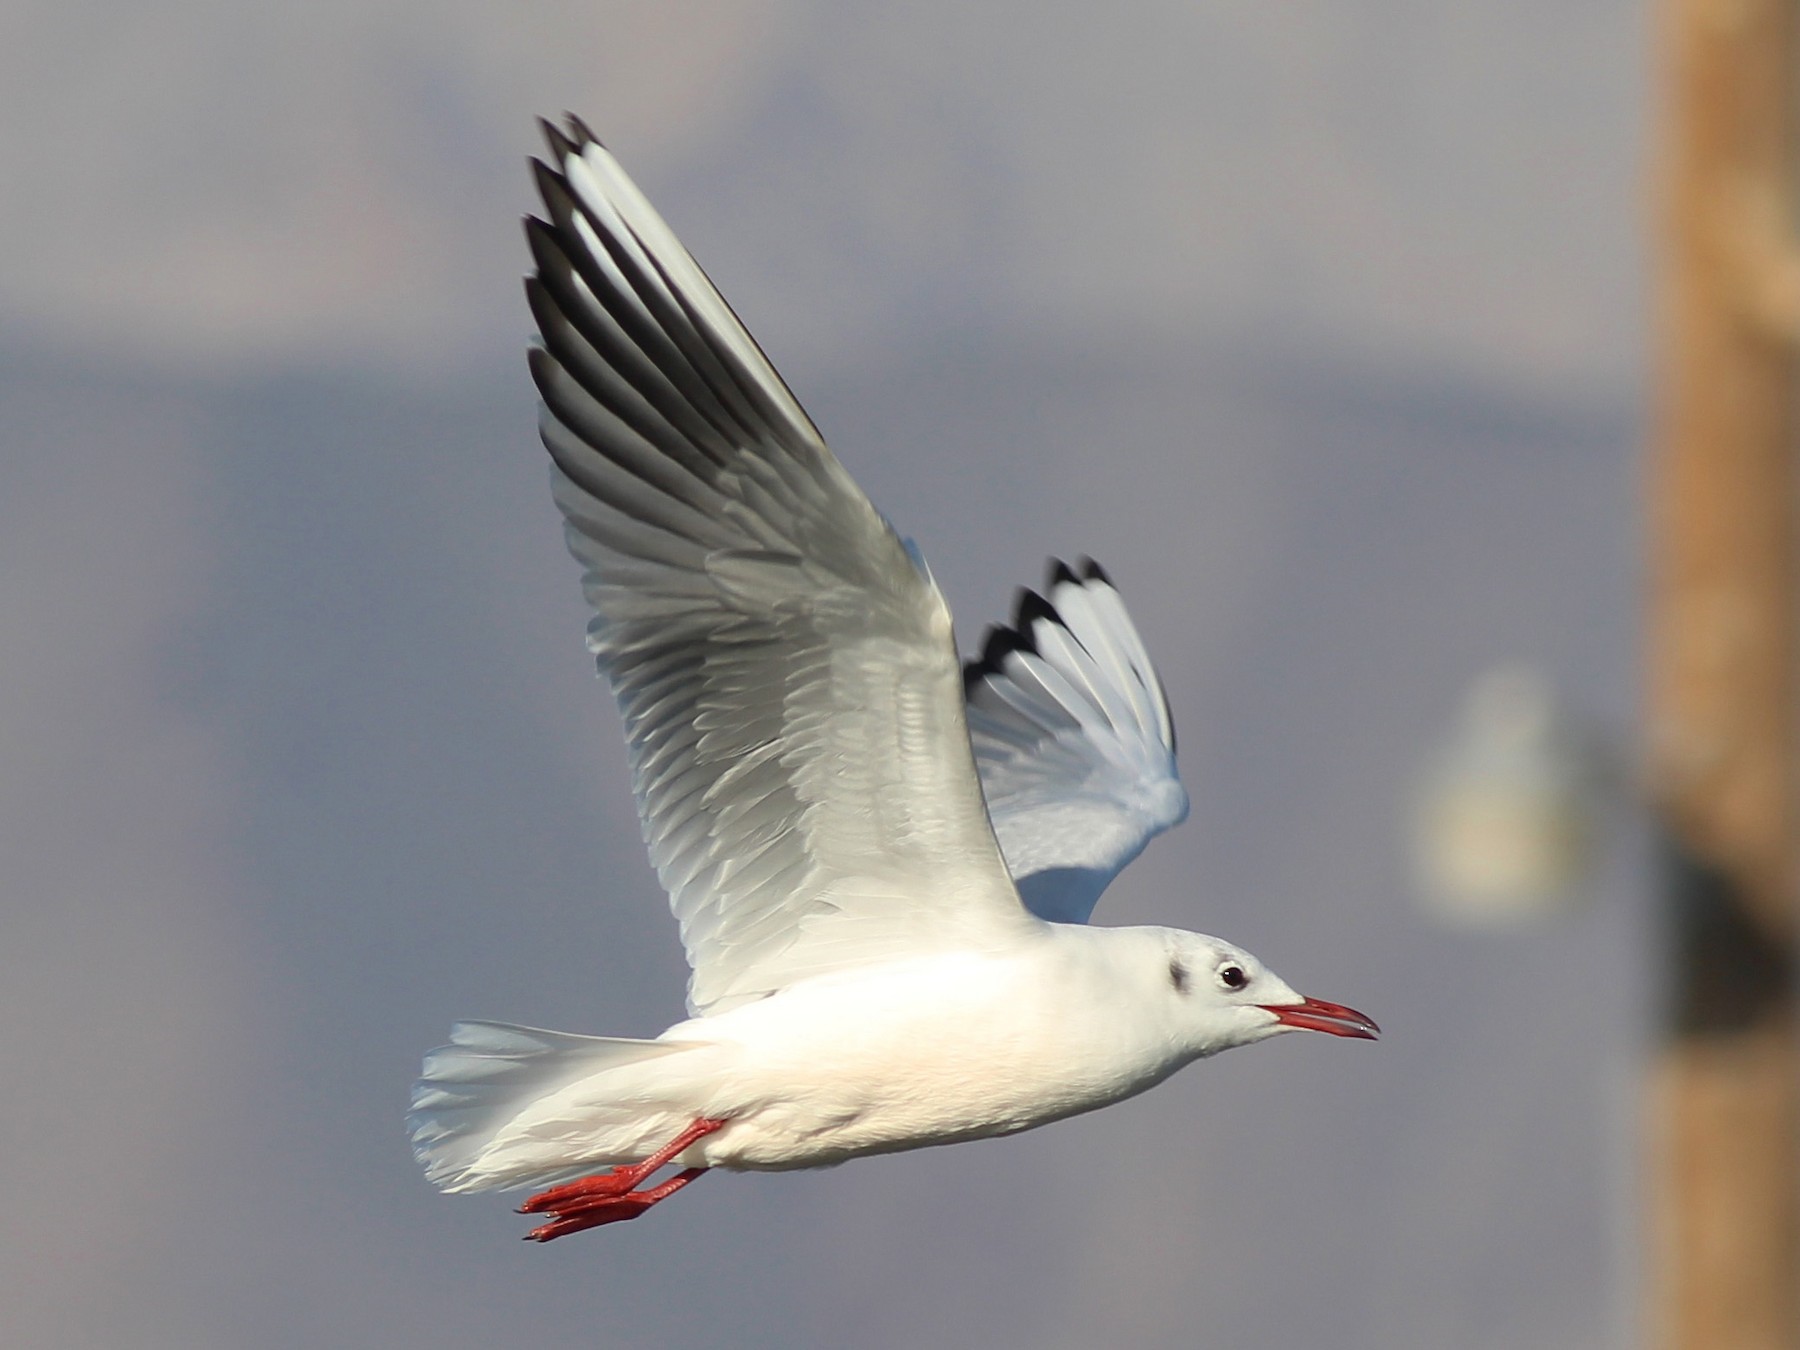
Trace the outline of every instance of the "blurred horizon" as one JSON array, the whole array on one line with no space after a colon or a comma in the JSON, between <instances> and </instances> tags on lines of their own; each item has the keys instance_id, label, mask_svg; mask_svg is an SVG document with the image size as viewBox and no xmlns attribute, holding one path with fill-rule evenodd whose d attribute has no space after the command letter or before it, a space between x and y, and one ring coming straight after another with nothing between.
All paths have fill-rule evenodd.
<instances>
[{"instance_id":1,"label":"blurred horizon","mask_svg":"<svg viewBox=\"0 0 1800 1350\"><path fill-rule=\"evenodd\" d=\"M1434 927L1408 895L1404 803L1471 677L1504 660L1538 662L1582 717L1623 737L1636 719L1644 310L1639 229L1644 22L1636 9L1409 5L1051 7L738 3L312 6L303 17L181 0L154 9L24 3L0 49L1 164L24 189L0 210L0 430L6 450L0 734L9 750L8 1062L16 1077L0 1324L22 1345L484 1345L522 1335L608 1345L908 1346L1274 1344L1619 1347L1635 1327L1635 1076L1646 1033L1644 880L1623 826L1588 907L1546 927L1482 937ZM506 1198L436 1196L408 1158L399 1119L418 1059L462 1015L613 1034L653 1034L680 1013L683 968L666 906L638 843L616 717L584 654L577 568L562 552L522 357L531 117L571 108L597 128L704 264L880 509L922 544L969 648L1054 555L1098 557L1119 584L1169 686L1194 813L1115 883L1096 919L1192 926L1247 945L1303 991L1365 1008L1389 1031L1374 1047L1297 1037L1195 1066L1143 1098L1025 1136L784 1176L714 1177L640 1223L527 1249Z\"/></svg>"}]
</instances>

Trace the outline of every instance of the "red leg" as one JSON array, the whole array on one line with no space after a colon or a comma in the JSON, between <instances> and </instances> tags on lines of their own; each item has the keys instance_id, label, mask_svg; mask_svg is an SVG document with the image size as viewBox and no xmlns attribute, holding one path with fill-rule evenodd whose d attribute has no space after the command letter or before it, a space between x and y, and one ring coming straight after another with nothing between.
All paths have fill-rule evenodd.
<instances>
[{"instance_id":1,"label":"red leg","mask_svg":"<svg viewBox=\"0 0 1800 1350\"><path fill-rule=\"evenodd\" d=\"M646 1209L690 1183L707 1168L689 1168L657 1186L638 1192L635 1187L698 1140L722 1128L727 1122L721 1119L698 1118L666 1145L638 1163L617 1167L596 1175L545 1190L529 1198L518 1213L551 1213L553 1220L526 1235L529 1240L545 1241L593 1226L635 1218Z\"/></svg>"},{"instance_id":2,"label":"red leg","mask_svg":"<svg viewBox=\"0 0 1800 1350\"><path fill-rule=\"evenodd\" d=\"M701 1138L723 1127L725 1120L698 1118L666 1145L638 1163L616 1167L599 1174L547 1189L529 1198L516 1212L527 1214L560 1210L570 1203L582 1200L614 1198L630 1193L641 1182Z\"/></svg>"},{"instance_id":3,"label":"red leg","mask_svg":"<svg viewBox=\"0 0 1800 1350\"><path fill-rule=\"evenodd\" d=\"M695 1167L684 1170L654 1187L641 1191L633 1191L615 1198L578 1201L555 1210L552 1220L526 1234L524 1239L544 1242L592 1227L635 1219L655 1204L689 1184L710 1169Z\"/></svg>"}]
</instances>

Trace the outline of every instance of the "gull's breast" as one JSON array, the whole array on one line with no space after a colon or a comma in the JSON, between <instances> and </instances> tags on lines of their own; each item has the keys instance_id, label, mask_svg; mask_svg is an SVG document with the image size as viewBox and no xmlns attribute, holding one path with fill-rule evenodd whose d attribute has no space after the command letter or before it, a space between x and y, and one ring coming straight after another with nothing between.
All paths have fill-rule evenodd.
<instances>
[{"instance_id":1,"label":"gull's breast","mask_svg":"<svg viewBox=\"0 0 1800 1350\"><path fill-rule=\"evenodd\" d=\"M1148 1088L1179 1066L1162 1038L1141 1025L1102 972L1069 962L1053 943L1001 954L958 953L870 967L804 982L758 1003L670 1028L664 1039L703 1039L730 1046L730 1069L718 1077L704 1113L732 1120L704 1149L708 1164L756 1170L825 1166L857 1156L1011 1133L1105 1105Z\"/></svg>"}]
</instances>

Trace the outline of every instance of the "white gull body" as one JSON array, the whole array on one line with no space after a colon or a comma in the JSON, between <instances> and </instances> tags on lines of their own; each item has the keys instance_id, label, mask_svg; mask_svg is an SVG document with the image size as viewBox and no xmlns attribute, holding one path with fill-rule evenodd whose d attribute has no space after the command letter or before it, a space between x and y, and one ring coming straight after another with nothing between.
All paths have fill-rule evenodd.
<instances>
[{"instance_id":1,"label":"white gull body","mask_svg":"<svg viewBox=\"0 0 1800 1350\"><path fill-rule=\"evenodd\" d=\"M432 1182L449 1191L555 1186L527 1207L552 1214L539 1239L637 1215L706 1168L787 1169L1022 1130L1141 1093L1192 1060L1298 1027L1369 1039L1376 1027L1356 1011L1300 996L1246 952L1215 938L1168 928L1092 928L1086 922L1103 888L1152 836L1186 816L1167 704L1144 647L1104 572L1055 565L1043 596L1024 592L1012 625L992 630L980 660L959 667L947 607L926 569L839 465L798 403L697 265L599 142L578 123L547 130L551 163L536 165L547 219L527 222L537 270L526 286L542 343L531 352L555 494L595 612L588 643L623 712L645 840L676 915L691 968L689 1018L646 1042L465 1022L426 1060L408 1121L416 1153ZM688 1169L660 1188L632 1189L663 1162Z\"/></svg>"}]
</instances>

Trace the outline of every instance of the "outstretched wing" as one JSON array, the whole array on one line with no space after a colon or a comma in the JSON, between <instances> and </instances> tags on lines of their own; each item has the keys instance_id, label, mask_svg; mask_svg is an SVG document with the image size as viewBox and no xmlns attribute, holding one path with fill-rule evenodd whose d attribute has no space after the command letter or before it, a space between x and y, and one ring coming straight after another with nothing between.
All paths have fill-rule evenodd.
<instances>
[{"instance_id":1,"label":"outstretched wing","mask_svg":"<svg viewBox=\"0 0 1800 1350\"><path fill-rule=\"evenodd\" d=\"M1084 559L1079 573L1054 561L1044 595L1021 590L1012 624L989 629L981 657L964 667L968 725L993 827L1025 904L1041 918L1085 924L1105 887L1158 834L1186 818L1189 801L1176 773L1174 727L1161 682L1117 592L1097 563Z\"/></svg>"},{"instance_id":2,"label":"outstretched wing","mask_svg":"<svg viewBox=\"0 0 1800 1350\"><path fill-rule=\"evenodd\" d=\"M990 829L971 755L948 610L939 592L829 450L796 400L705 275L604 147L573 119L567 133L545 125L551 162L534 164L548 220L526 221L536 272L526 287L541 336L530 363L544 406L540 432L554 462L553 490L594 611L588 643L622 710L645 841L678 920L692 971L688 1000L694 1012L718 1012L819 972L924 952L1014 942L1037 923L1021 908Z\"/></svg>"}]
</instances>

